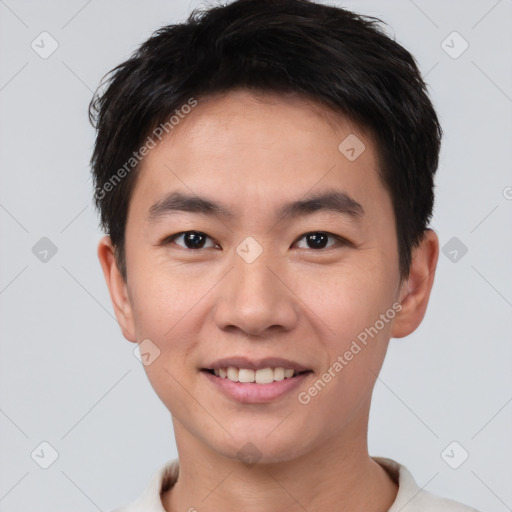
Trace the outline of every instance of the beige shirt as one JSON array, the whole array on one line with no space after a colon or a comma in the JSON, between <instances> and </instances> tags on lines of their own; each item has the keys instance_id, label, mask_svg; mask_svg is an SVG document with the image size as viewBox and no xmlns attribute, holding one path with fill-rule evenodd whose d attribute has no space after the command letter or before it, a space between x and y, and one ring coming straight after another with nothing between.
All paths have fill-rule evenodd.
<instances>
[{"instance_id":1,"label":"beige shirt","mask_svg":"<svg viewBox=\"0 0 512 512\"><path fill-rule=\"evenodd\" d=\"M399 486L396 498L388 512L478 512L477 510L455 501L439 497L427 491L420 489L407 468L391 459L380 457L371 458L382 466ZM161 494L174 485L178 476L178 459L169 462L154 474L141 497L133 503L116 509L111 512L166 512L161 501Z\"/></svg>"}]
</instances>

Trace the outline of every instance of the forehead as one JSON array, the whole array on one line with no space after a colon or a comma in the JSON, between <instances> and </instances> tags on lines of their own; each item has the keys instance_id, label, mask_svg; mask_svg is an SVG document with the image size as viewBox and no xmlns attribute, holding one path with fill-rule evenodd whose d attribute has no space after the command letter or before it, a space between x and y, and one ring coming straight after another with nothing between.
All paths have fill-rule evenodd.
<instances>
[{"instance_id":1,"label":"forehead","mask_svg":"<svg viewBox=\"0 0 512 512\"><path fill-rule=\"evenodd\" d=\"M185 116L167 138L166 142L170 143L174 139L181 143L186 143L198 150L202 144L206 144L210 153L216 145L220 151L223 146L235 147L240 153L244 145L265 151L272 151L277 146L284 152L289 147L293 152L284 154L288 159L293 160L294 155L313 149L311 156L319 157L322 146L335 144L335 150L338 146L337 139L352 134L357 135L373 146L373 141L366 131L346 117L304 96L290 93L285 94L258 92L239 89L224 93L201 98L198 105L189 115Z\"/></svg>"},{"instance_id":2,"label":"forehead","mask_svg":"<svg viewBox=\"0 0 512 512\"><path fill-rule=\"evenodd\" d=\"M350 121L305 98L288 95L232 91L201 100L143 160L132 201L144 200L146 213L155 202L172 191L177 190L201 196L216 197L224 204L232 203L234 213L250 215L255 211L275 209L277 204L298 199L310 192L321 192L334 187L356 198L358 202L371 204L386 199L386 193L378 175L377 154L371 137L362 129Z\"/></svg>"}]
</instances>

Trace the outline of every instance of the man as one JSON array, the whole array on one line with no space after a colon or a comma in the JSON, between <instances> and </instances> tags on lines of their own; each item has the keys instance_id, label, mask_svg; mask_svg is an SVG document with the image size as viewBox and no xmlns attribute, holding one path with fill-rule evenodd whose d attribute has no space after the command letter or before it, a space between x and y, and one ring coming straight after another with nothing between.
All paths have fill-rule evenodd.
<instances>
[{"instance_id":1,"label":"man","mask_svg":"<svg viewBox=\"0 0 512 512\"><path fill-rule=\"evenodd\" d=\"M179 460L171 461L154 476L141 499L119 511L338 511L464 511L475 510L420 490L406 468L393 460L368 455L367 432L371 395L391 337L405 337L417 328L426 312L439 252L438 236L428 227L433 207L433 179L437 167L442 130L412 55L380 31L377 20L305 0L242 0L193 13L186 23L161 28L109 76L108 87L94 98L90 110L98 131L92 162L97 202L106 235L97 250L124 338L140 345L150 383L172 415Z\"/></svg>"}]
</instances>

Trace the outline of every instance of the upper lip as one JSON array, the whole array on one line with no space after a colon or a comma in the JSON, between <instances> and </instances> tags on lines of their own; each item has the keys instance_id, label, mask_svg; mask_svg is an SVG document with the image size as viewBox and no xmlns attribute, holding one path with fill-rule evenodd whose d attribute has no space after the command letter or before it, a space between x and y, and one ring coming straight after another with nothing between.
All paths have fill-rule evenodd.
<instances>
[{"instance_id":1,"label":"upper lip","mask_svg":"<svg viewBox=\"0 0 512 512\"><path fill-rule=\"evenodd\" d=\"M246 357L230 357L216 360L202 369L213 370L225 369L229 367L234 367L240 369L249 369L256 370L266 368L273 368L282 367L286 369L292 369L298 372L308 371L310 369L296 362L281 358L271 357L260 359L249 359Z\"/></svg>"}]
</instances>

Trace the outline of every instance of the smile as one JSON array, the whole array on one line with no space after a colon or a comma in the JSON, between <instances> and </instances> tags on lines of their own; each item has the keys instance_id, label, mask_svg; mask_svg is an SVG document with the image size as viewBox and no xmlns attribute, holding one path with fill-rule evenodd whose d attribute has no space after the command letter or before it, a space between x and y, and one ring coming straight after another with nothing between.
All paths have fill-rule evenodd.
<instances>
[{"instance_id":1,"label":"smile","mask_svg":"<svg viewBox=\"0 0 512 512\"><path fill-rule=\"evenodd\" d=\"M279 382L293 377L306 372L298 372L291 368L277 367L273 368L269 367L255 370L251 369L231 367L230 367L211 370L208 370L216 376L234 382L246 383L267 384L274 382Z\"/></svg>"},{"instance_id":2,"label":"smile","mask_svg":"<svg viewBox=\"0 0 512 512\"><path fill-rule=\"evenodd\" d=\"M239 403L252 404L277 402L288 395L292 397L292 391L304 384L305 379L309 378L314 372L298 367L294 369L283 366L261 366L257 368L245 368L243 363L240 367L219 365L215 368L203 368L201 372L215 389L226 397Z\"/></svg>"}]
</instances>

